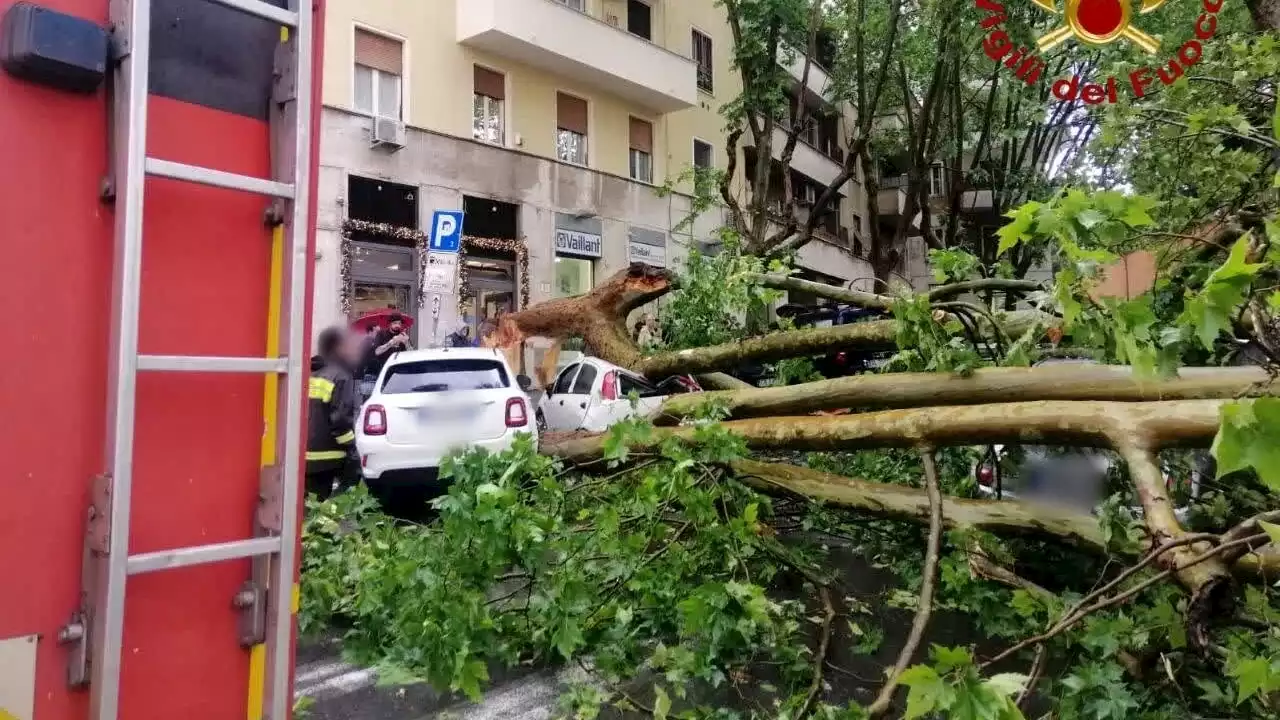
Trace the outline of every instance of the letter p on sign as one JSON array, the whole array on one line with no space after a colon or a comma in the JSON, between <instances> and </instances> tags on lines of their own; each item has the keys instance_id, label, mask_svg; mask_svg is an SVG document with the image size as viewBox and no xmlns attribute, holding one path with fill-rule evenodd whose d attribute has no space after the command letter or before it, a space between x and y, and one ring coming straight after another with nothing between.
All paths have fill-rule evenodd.
<instances>
[{"instance_id":1,"label":"letter p on sign","mask_svg":"<svg viewBox=\"0 0 1280 720\"><path fill-rule=\"evenodd\" d=\"M429 249L436 252L457 253L459 250L463 224L463 212L453 211L436 210L433 214Z\"/></svg>"}]
</instances>

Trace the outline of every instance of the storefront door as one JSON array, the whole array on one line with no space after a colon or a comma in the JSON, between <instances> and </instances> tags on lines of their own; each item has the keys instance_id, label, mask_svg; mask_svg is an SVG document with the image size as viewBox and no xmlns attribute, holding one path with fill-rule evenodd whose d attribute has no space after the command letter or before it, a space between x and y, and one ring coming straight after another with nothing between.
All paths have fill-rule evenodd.
<instances>
[{"instance_id":1,"label":"storefront door","mask_svg":"<svg viewBox=\"0 0 1280 720\"><path fill-rule=\"evenodd\" d=\"M371 312L392 308L417 320L415 248L373 243L353 242L351 304L351 320Z\"/></svg>"}]
</instances>

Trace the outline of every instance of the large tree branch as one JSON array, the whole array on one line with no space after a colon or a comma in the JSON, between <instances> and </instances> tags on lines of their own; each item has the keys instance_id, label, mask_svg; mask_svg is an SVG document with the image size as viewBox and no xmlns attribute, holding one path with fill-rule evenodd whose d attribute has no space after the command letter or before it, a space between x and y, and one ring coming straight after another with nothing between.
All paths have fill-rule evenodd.
<instances>
[{"instance_id":1,"label":"large tree branch","mask_svg":"<svg viewBox=\"0 0 1280 720\"><path fill-rule=\"evenodd\" d=\"M997 398L1003 401L1093 401L1138 402L1167 400L1221 399L1280 392L1280 387L1269 386L1270 375L1261 367L1207 368L1184 368L1176 378L1137 378L1130 367L1066 363L1030 368L982 368L967 376L939 373L865 374L782 387L751 388L735 391L675 395L668 398L654 416L655 423L675 423L709 402L727 410L731 418L800 415L820 411L852 408L869 409L982 404Z\"/></svg>"},{"instance_id":2,"label":"large tree branch","mask_svg":"<svg viewBox=\"0 0 1280 720\"><path fill-rule=\"evenodd\" d=\"M930 515L929 528L917 610L906 641L900 651L892 671L875 700L868 708L868 717L878 717L888 710L891 703L901 675L911 664L931 617L940 551L942 526L942 500L933 448L921 449L924 470L926 493L929 501Z\"/></svg>"},{"instance_id":3,"label":"large tree branch","mask_svg":"<svg viewBox=\"0 0 1280 720\"><path fill-rule=\"evenodd\" d=\"M1210 549L1209 543L1195 542L1175 546L1158 556L1157 562L1161 568L1174 573L1182 586L1190 592L1191 598L1186 612L1189 640L1194 647L1205 648L1209 645L1208 622L1218 609L1231 600L1230 591L1231 577L1223 557L1211 557L1200 560L1195 559ZM1119 451L1128 465L1129 473L1143 507L1143 520L1153 545L1158 546L1186 539L1187 535L1176 516L1157 457L1158 440L1148 433L1136 431L1117 441Z\"/></svg>"},{"instance_id":4,"label":"large tree branch","mask_svg":"<svg viewBox=\"0 0 1280 720\"><path fill-rule=\"evenodd\" d=\"M746 362L765 361L816 355L857 348L892 347L897 333L897 323L892 320L880 320L829 327L784 331L727 344L662 353L648 357L629 367L649 376L657 378L680 374L732 369ZM1019 311L1002 316L1001 323L1006 335L1018 337L1036 325L1050 326L1058 322L1055 318L1036 311Z\"/></svg>"},{"instance_id":5,"label":"large tree branch","mask_svg":"<svg viewBox=\"0 0 1280 720\"><path fill-rule=\"evenodd\" d=\"M831 505L879 517L918 522L929 522L930 506L927 494L919 488L860 480L787 464L739 460L731 464L739 479L765 494L792 493ZM1051 537L1093 552L1104 553L1106 548L1103 534L1095 517L1049 506L1013 501L976 500L944 497L941 504L941 521L947 529L969 527L994 533Z\"/></svg>"},{"instance_id":6,"label":"large tree branch","mask_svg":"<svg viewBox=\"0 0 1280 720\"><path fill-rule=\"evenodd\" d=\"M748 447L759 450L806 450L829 451L865 448L967 445L1007 443L1056 444L1119 448L1132 437L1143 437L1151 447L1207 445L1218 431L1221 400L1186 400L1182 401L1125 403L1088 401L1038 401L896 410L837 416L772 417L724 422L723 427L741 437ZM544 437L542 451L575 463L597 459L603 451L604 434L569 438ZM638 450L653 449L669 438L691 439L701 430L695 426L656 429L647 440L634 446Z\"/></svg>"}]
</instances>

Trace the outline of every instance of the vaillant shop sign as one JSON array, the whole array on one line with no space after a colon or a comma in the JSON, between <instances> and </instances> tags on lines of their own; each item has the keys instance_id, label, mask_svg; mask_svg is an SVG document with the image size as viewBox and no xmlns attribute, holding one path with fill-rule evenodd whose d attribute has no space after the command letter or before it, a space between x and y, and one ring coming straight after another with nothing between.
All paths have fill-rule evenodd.
<instances>
[{"instance_id":1,"label":"vaillant shop sign","mask_svg":"<svg viewBox=\"0 0 1280 720\"><path fill-rule=\"evenodd\" d=\"M555 251L559 253L598 258L602 256L602 235L566 229L556 228L555 233Z\"/></svg>"}]
</instances>

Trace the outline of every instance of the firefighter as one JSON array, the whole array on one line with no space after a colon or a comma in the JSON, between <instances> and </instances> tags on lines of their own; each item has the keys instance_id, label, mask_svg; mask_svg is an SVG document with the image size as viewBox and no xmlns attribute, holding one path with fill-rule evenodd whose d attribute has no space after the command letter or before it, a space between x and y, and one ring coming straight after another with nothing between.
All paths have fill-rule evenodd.
<instances>
[{"instance_id":1,"label":"firefighter","mask_svg":"<svg viewBox=\"0 0 1280 720\"><path fill-rule=\"evenodd\" d=\"M358 388L353 372L360 355L360 342L343 328L331 327L322 331L318 339L318 354L311 359L311 375L309 384L308 439L306 458L306 491L327 500L336 489L340 491L354 487L360 480L360 468L355 449L354 424L358 410Z\"/></svg>"}]
</instances>

